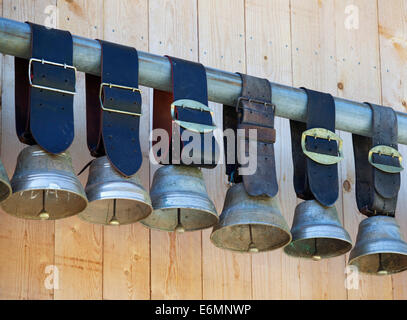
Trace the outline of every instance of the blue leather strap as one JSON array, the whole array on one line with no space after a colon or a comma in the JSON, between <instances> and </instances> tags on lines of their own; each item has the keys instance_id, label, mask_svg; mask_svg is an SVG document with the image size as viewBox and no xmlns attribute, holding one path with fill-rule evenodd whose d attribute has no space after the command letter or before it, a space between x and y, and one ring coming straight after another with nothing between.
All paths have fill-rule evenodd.
<instances>
[{"instance_id":1,"label":"blue leather strap","mask_svg":"<svg viewBox=\"0 0 407 320\"><path fill-rule=\"evenodd\" d=\"M86 74L86 101L87 123L87 138L89 150L94 157L98 157L106 155L114 167L123 175L130 176L138 171L142 163L142 157L139 136L140 119L142 102L140 91L138 91L138 55L137 50L133 48L99 40L102 48L101 67L101 76Z\"/></svg>"},{"instance_id":2,"label":"blue leather strap","mask_svg":"<svg viewBox=\"0 0 407 320\"><path fill-rule=\"evenodd\" d=\"M71 34L67 31L51 29L35 24L29 23L31 30L31 61L15 57L15 92L16 130L20 141L29 145L37 144L47 151L56 154L65 151L72 143L74 136L73 103L75 88L75 71L72 66L73 60L73 46Z\"/></svg>"}]
</instances>

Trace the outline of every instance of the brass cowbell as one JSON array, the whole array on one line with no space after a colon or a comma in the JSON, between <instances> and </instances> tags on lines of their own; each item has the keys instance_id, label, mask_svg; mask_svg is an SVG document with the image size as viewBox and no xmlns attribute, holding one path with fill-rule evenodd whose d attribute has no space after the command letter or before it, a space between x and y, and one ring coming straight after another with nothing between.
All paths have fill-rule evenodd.
<instances>
[{"instance_id":1,"label":"brass cowbell","mask_svg":"<svg viewBox=\"0 0 407 320\"><path fill-rule=\"evenodd\" d=\"M234 251L255 253L264 251L277 249L286 245L291 241L291 234L288 226L281 212L279 201L277 197L260 196L256 197L250 196L246 191L243 183L236 183L228 189L223 210L219 222L213 229L211 236L211 240L214 245L221 248Z\"/></svg>"},{"instance_id":2,"label":"brass cowbell","mask_svg":"<svg viewBox=\"0 0 407 320\"><path fill-rule=\"evenodd\" d=\"M80 218L88 222L106 225L123 225L133 223L145 218L152 212L151 200L146 190L142 187L137 174L130 177L126 177L120 174L112 165L106 155L93 160L90 166L88 180L85 189L89 201L89 205L86 210L79 214Z\"/></svg>"},{"instance_id":3,"label":"brass cowbell","mask_svg":"<svg viewBox=\"0 0 407 320\"><path fill-rule=\"evenodd\" d=\"M326 258L330 258L344 254L349 251L352 247L351 239L348 233L342 226L335 206L329 207L325 207L315 200L308 200L299 204L296 208L291 232L293 238L291 243L284 248L285 253L291 256L306 258L310 258L316 261Z\"/></svg>"},{"instance_id":4,"label":"brass cowbell","mask_svg":"<svg viewBox=\"0 0 407 320\"><path fill-rule=\"evenodd\" d=\"M218 222L218 216L214 205L208 195L202 173L199 168L181 165L166 165L161 167L155 172L150 192L152 203L154 209L151 215L141 221L145 225L151 228L169 231L175 231L179 232L199 230L211 227Z\"/></svg>"},{"instance_id":5,"label":"brass cowbell","mask_svg":"<svg viewBox=\"0 0 407 320\"><path fill-rule=\"evenodd\" d=\"M73 171L71 157L67 151L56 155L46 152L37 145L33 145L23 149L18 156L16 167L11 183L13 194L5 201L1 205L5 212L20 218L44 220L52 220L64 218L77 214L85 209L87 205L87 199L83 187Z\"/></svg>"},{"instance_id":6,"label":"brass cowbell","mask_svg":"<svg viewBox=\"0 0 407 320\"><path fill-rule=\"evenodd\" d=\"M349 264L357 266L360 272L378 275L389 275L407 270L407 244L404 240L400 231L400 228L395 218L386 216L374 216L364 219L360 224L356 243L354 248L351 252L349 258Z\"/></svg>"}]
</instances>

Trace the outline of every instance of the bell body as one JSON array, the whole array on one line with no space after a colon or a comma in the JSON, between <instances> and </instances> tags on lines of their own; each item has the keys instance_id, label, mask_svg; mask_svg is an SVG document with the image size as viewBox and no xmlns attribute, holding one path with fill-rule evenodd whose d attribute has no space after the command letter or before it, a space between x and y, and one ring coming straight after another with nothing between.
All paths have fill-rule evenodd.
<instances>
[{"instance_id":1,"label":"bell body","mask_svg":"<svg viewBox=\"0 0 407 320\"><path fill-rule=\"evenodd\" d=\"M106 225L123 225L133 223L145 218L152 212L151 200L146 190L142 186L136 173L130 177L126 177L122 175L116 170L113 167L106 156L102 156L93 160L90 166L88 180L85 189L89 203L87 209L79 214L80 218L88 222Z\"/></svg>"},{"instance_id":2,"label":"bell body","mask_svg":"<svg viewBox=\"0 0 407 320\"><path fill-rule=\"evenodd\" d=\"M68 152L64 152L56 155L51 154L45 151L36 145L25 147L21 152L18 157L15 171L11 181L13 193L8 199L1 204L2 208L8 213L20 218L31 219L52 220L69 217L77 214L85 209L87 205L87 199L83 187L73 171L71 158Z\"/></svg>"},{"instance_id":3,"label":"bell body","mask_svg":"<svg viewBox=\"0 0 407 320\"><path fill-rule=\"evenodd\" d=\"M223 210L220 216L220 221L213 229L211 236L211 240L214 245L220 248L241 252L259 252L277 249L286 245L291 241L291 234L288 226L281 212L279 201L277 197L254 197L249 195L245 189L243 183L238 183L229 188L226 196Z\"/></svg>"},{"instance_id":4,"label":"bell body","mask_svg":"<svg viewBox=\"0 0 407 320\"><path fill-rule=\"evenodd\" d=\"M349 264L356 266L361 272L379 275L384 275L396 273L407 270L407 244L403 239L399 226L394 218L386 216L374 216L364 219L360 224L356 243L354 248L351 252L349 258Z\"/></svg>"},{"instance_id":5,"label":"bell body","mask_svg":"<svg viewBox=\"0 0 407 320\"><path fill-rule=\"evenodd\" d=\"M0 162L0 202L4 201L5 200L12 194L12 190L8 176L6 171L1 161Z\"/></svg>"},{"instance_id":6,"label":"bell body","mask_svg":"<svg viewBox=\"0 0 407 320\"><path fill-rule=\"evenodd\" d=\"M296 208L292 227L291 231L292 235L292 242L284 248L285 253L291 256L303 258L309 258L318 261L322 259L329 258L341 255L352 249L352 243L349 234L342 226L335 206L329 207L325 207L315 200L308 200L299 204Z\"/></svg>"},{"instance_id":7,"label":"bell body","mask_svg":"<svg viewBox=\"0 0 407 320\"><path fill-rule=\"evenodd\" d=\"M167 165L161 167L155 172L150 192L153 208L154 209L151 215L142 221L143 224L151 228L167 231L191 231L203 229L211 227L218 222L218 217L215 206L208 196L201 170L198 168L179 165Z\"/></svg>"}]
</instances>

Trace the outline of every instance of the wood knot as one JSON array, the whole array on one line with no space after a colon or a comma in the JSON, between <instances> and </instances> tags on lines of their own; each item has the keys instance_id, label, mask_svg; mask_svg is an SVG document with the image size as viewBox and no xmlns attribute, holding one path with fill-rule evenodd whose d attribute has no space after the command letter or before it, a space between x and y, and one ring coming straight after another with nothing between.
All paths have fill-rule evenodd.
<instances>
[{"instance_id":1,"label":"wood knot","mask_svg":"<svg viewBox=\"0 0 407 320\"><path fill-rule=\"evenodd\" d=\"M344 86L342 82L339 82L337 85L338 89L343 90Z\"/></svg>"},{"instance_id":2,"label":"wood knot","mask_svg":"<svg viewBox=\"0 0 407 320\"><path fill-rule=\"evenodd\" d=\"M343 183L343 188L346 192L350 192L351 190L351 182L350 184L349 180L345 180Z\"/></svg>"}]
</instances>

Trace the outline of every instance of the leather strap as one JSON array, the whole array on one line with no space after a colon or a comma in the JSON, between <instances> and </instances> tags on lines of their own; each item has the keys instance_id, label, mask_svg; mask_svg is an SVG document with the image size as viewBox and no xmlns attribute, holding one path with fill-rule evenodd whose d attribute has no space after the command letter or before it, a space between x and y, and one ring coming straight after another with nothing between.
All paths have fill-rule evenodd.
<instances>
[{"instance_id":1,"label":"leather strap","mask_svg":"<svg viewBox=\"0 0 407 320\"><path fill-rule=\"evenodd\" d=\"M172 92L168 93L160 90L154 90L153 121L153 129L163 129L168 133L170 144L166 150L161 150L161 164L184 164L178 153L193 140L183 142L173 129L173 119L171 113L171 104L179 100L188 99L200 103L206 107L208 104L208 100L206 70L202 64L181 59L167 56L171 64L172 70ZM193 163L186 165L198 167L213 168L217 165L218 160L219 148L214 136L213 132L199 133L195 132L195 136L200 136L201 144L200 154L190 154ZM187 107L176 107L175 112L175 116L176 120L209 126L214 126L212 115L209 111L193 109ZM205 139L211 142L212 148L204 148ZM182 149L177 151L174 146L175 138ZM186 129L181 126L180 131L181 135Z\"/></svg>"},{"instance_id":2,"label":"leather strap","mask_svg":"<svg viewBox=\"0 0 407 320\"><path fill-rule=\"evenodd\" d=\"M142 156L139 138L140 119L142 102L141 94L138 88L138 75L139 67L137 50L133 48L99 40L102 49L101 64L101 76L86 74L86 102L87 124L87 140L89 149L93 157L107 156L113 167L125 176L131 176L138 171L142 163Z\"/></svg>"},{"instance_id":3,"label":"leather strap","mask_svg":"<svg viewBox=\"0 0 407 320\"><path fill-rule=\"evenodd\" d=\"M398 193L400 188L400 173L389 173L378 169L371 164L368 159L369 151L374 147L381 145L389 146L398 150L397 140L398 134L398 127L396 114L392 108L375 105L367 103L372 110L373 115L372 128L372 138L352 134L355 163L356 177L356 198L359 211L366 216L383 215L394 216L396 209ZM393 157L388 155L372 153L372 162L396 167L400 167L400 163L398 157Z\"/></svg>"},{"instance_id":4,"label":"leather strap","mask_svg":"<svg viewBox=\"0 0 407 320\"><path fill-rule=\"evenodd\" d=\"M228 128L235 129L245 129L245 153L247 158L249 154L249 129L257 129L257 168L255 173L251 175L240 175L238 171L240 167L236 158L234 164L227 164L225 168L231 182L239 182L243 181L246 191L252 196L265 196L274 197L278 192L278 185L276 175L274 147L276 136L276 131L274 127L275 107L272 103L272 95L271 86L268 80L242 74L240 74L243 83L241 95L235 108L224 106L223 110L224 120L224 129ZM240 147L235 138L235 150ZM226 141L225 146L225 154L227 155L228 146Z\"/></svg>"},{"instance_id":5,"label":"leather strap","mask_svg":"<svg viewBox=\"0 0 407 320\"><path fill-rule=\"evenodd\" d=\"M307 120L306 124L301 122L290 120L292 151L294 170L294 185L295 191L298 197L304 200L310 200L315 199L325 206L332 206L337 200L339 193L337 164L326 165L318 163L305 155L302 149L301 142L302 133L307 130L315 128L323 128L335 132L335 104L333 98L330 94L323 93L303 88L308 96L307 107ZM338 154L338 146L336 141L311 137L306 137L306 148L311 151L323 154L337 156Z\"/></svg>"},{"instance_id":6,"label":"leather strap","mask_svg":"<svg viewBox=\"0 0 407 320\"><path fill-rule=\"evenodd\" d=\"M76 80L75 75L75 70L72 66L73 62L73 44L71 34L67 31L52 29L39 25L29 23L31 30L30 60L15 57L15 97L16 129L19 140L25 144L32 145L37 144L50 153L57 154L66 150L72 143L74 136L73 101Z\"/></svg>"}]
</instances>

